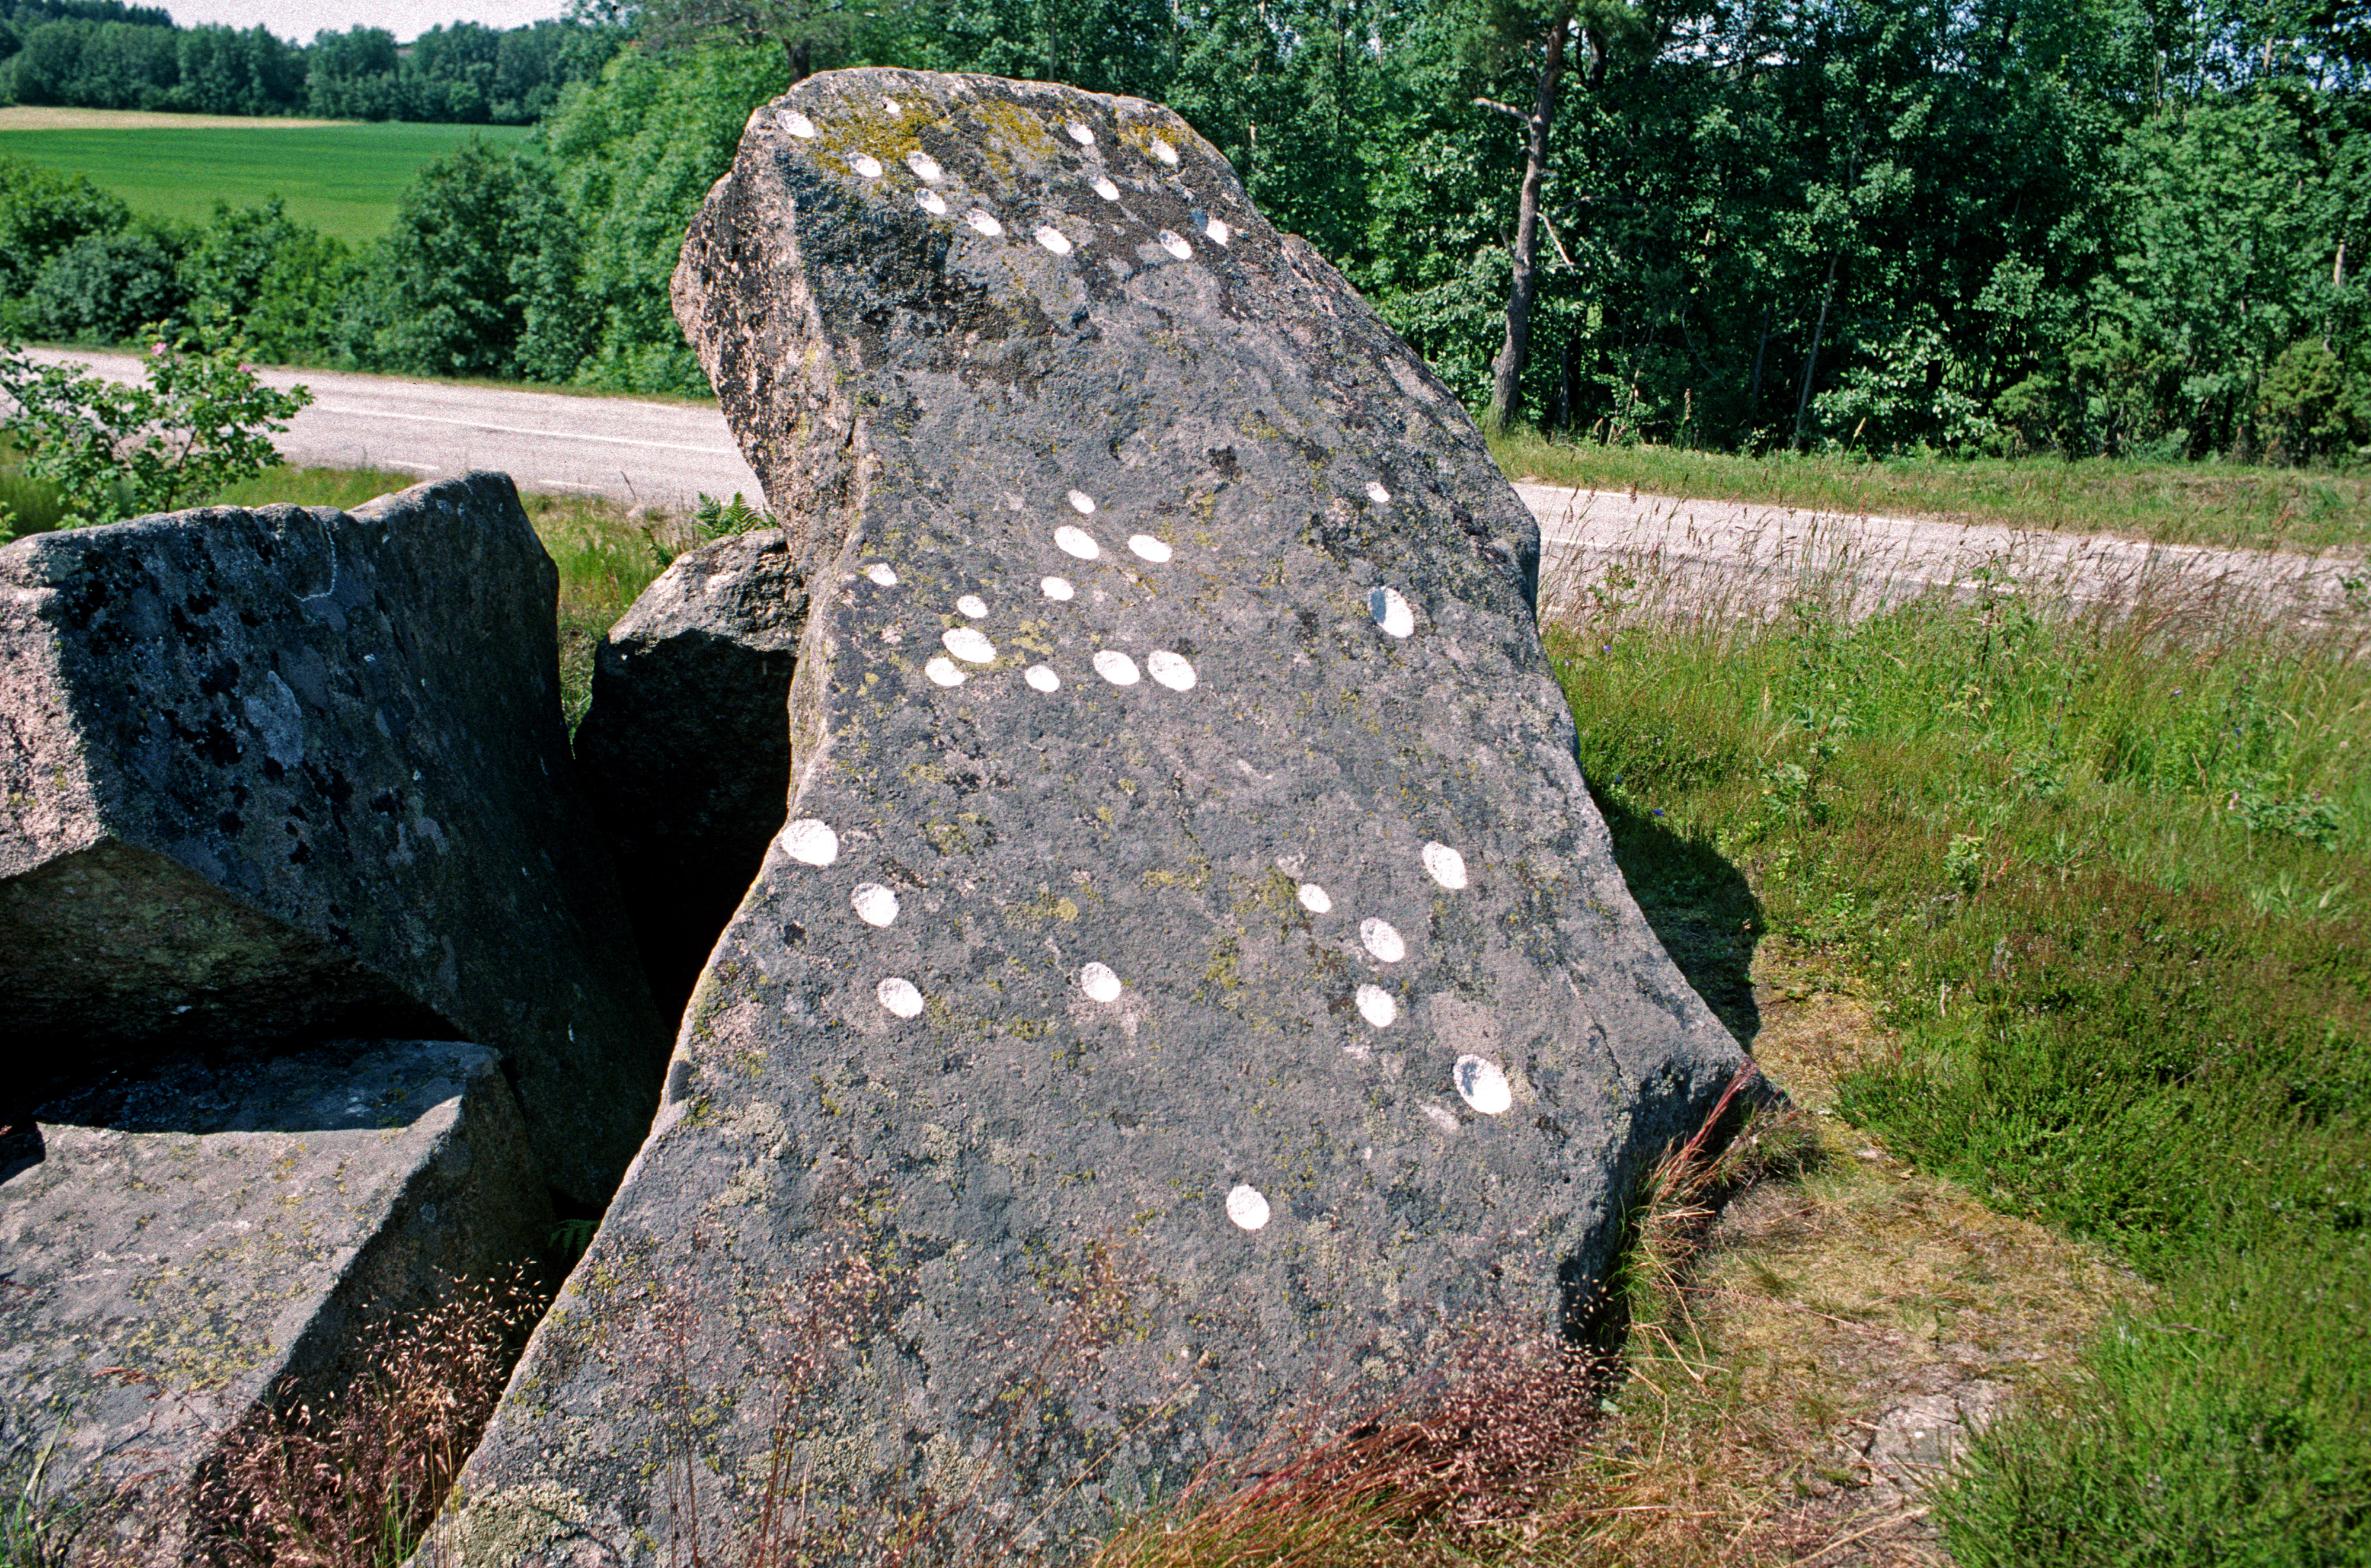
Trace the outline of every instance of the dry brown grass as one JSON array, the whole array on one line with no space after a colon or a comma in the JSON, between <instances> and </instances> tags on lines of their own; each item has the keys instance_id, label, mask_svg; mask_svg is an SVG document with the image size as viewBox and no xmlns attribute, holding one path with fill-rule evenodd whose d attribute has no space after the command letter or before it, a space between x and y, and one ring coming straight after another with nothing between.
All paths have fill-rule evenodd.
<instances>
[{"instance_id":1,"label":"dry brown grass","mask_svg":"<svg viewBox=\"0 0 2371 1568\"><path fill-rule=\"evenodd\" d=\"M1870 1440L1886 1416L1914 1400L1967 1394L1985 1407L2069 1367L2085 1333L2137 1284L2037 1225L1987 1210L1953 1184L1918 1174L1832 1114L1836 1077L1893 1045L1862 1002L1813 954L1768 942L1757 956L1754 977L1764 1024L1754 1049L1766 1072L1793 1096L1812 1155L1801 1171L1752 1186L1727 1205L1682 1269L1659 1281L1632 1332L1629 1380L1575 1475L1599 1512L1582 1562L1635 1564L1920 1563L1945 1560L1916 1496L1919 1476L1870 1462Z\"/></svg>"},{"instance_id":2,"label":"dry brown grass","mask_svg":"<svg viewBox=\"0 0 2371 1568\"><path fill-rule=\"evenodd\" d=\"M199 1522L199 1561L232 1568L396 1568L415 1548L491 1415L516 1354L549 1297L524 1272L502 1284L456 1288L445 1299L418 1313L388 1320L364 1338L362 1363L339 1388L309 1394L289 1386L277 1407L247 1423L226 1442L214 1471L200 1487L193 1512Z\"/></svg>"},{"instance_id":3,"label":"dry brown grass","mask_svg":"<svg viewBox=\"0 0 2371 1568\"><path fill-rule=\"evenodd\" d=\"M1563 1362L1523 1346L1498 1372L1452 1380L1450 1399L1417 1397L1327 1441L1301 1432L1243 1469L1257 1479L1230 1488L1213 1479L1174 1507L1125 1528L1095 1560L1097 1568L1249 1568L1253 1564L1359 1565L1363 1568L1554 1564L1561 1568L1738 1568L1932 1563L1948 1561L1918 1493L1931 1471L1871 1441L1882 1429L1899 1439L1937 1400L1960 1399L1980 1414L2069 1368L2086 1332L2137 1283L2033 1223L1988 1211L1951 1183L1918 1174L1833 1115L1835 1078L1894 1045L1843 977L1815 953L1766 942L1752 975L1763 1020L1756 1057L1792 1104L1758 1114L1733 1143L1675 1149L1648 1183L1626 1286L1628 1332L1621 1364Z\"/></svg>"}]
</instances>

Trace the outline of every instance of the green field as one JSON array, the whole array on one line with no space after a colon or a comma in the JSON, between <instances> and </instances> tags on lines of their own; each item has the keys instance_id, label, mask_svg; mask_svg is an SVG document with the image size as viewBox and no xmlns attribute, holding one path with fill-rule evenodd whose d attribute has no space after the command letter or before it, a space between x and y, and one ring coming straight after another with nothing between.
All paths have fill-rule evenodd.
<instances>
[{"instance_id":1,"label":"green field","mask_svg":"<svg viewBox=\"0 0 2371 1568\"><path fill-rule=\"evenodd\" d=\"M502 145L526 136L529 128L379 123L288 126L261 121L252 127L0 130L0 152L82 175L121 197L137 212L191 220L204 219L217 200L242 206L277 193L291 217L353 244L376 238L388 228L400 192L424 163L452 151L474 135Z\"/></svg>"}]
</instances>

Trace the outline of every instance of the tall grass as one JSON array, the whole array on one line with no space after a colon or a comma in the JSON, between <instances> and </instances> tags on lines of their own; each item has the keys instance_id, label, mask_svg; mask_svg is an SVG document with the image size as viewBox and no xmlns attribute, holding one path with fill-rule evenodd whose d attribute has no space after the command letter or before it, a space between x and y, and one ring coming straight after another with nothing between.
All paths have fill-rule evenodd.
<instances>
[{"instance_id":1,"label":"tall grass","mask_svg":"<svg viewBox=\"0 0 2371 1568\"><path fill-rule=\"evenodd\" d=\"M1999 1206L2102 1243L2159 1286L2154 1305L2102 1339L2080 1378L1984 1438L1968 1476L1937 1502L1955 1551L1969 1563L2335 1562L2371 1560L2371 674L2359 625L2299 633L2193 595L2172 616L2138 596L2074 614L2039 586L1992 581L1856 621L1815 584L1772 618L1658 598L1655 561L1640 561L1623 594L1568 588L1552 646L1580 724L1583 765L1622 837L1669 836L1745 869L1769 931L1822 949L1861 978L1902 1041L1896 1055L1841 1085L1844 1113Z\"/></svg>"},{"instance_id":2,"label":"tall grass","mask_svg":"<svg viewBox=\"0 0 2371 1568\"><path fill-rule=\"evenodd\" d=\"M1841 513L1918 515L2064 532L2117 533L2165 542L2361 553L2371 545L2371 473L2242 465L2037 456L2018 459L1774 453L1752 455L1639 444L1613 445L1547 439L1520 429L1492 440L1492 451L1507 476L1595 489L1765 504Z\"/></svg>"},{"instance_id":3,"label":"tall grass","mask_svg":"<svg viewBox=\"0 0 2371 1568\"><path fill-rule=\"evenodd\" d=\"M358 1336L357 1362L336 1387L306 1395L292 1385L278 1391L275 1403L232 1434L195 1493L191 1516L200 1524L197 1560L233 1568L397 1568L416 1550L503 1392L507 1373L551 1294L538 1277L524 1268L508 1280L454 1286L441 1300L406 1316L382 1318Z\"/></svg>"}]
</instances>

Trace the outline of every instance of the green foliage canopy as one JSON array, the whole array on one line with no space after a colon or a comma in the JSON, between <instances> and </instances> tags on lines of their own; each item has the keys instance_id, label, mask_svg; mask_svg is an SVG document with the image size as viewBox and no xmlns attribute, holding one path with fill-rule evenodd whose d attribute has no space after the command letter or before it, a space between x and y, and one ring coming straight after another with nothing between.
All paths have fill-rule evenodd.
<instances>
[{"instance_id":1,"label":"green foliage canopy","mask_svg":"<svg viewBox=\"0 0 2371 1568\"><path fill-rule=\"evenodd\" d=\"M1535 300L1514 405L1540 425L1593 436L1754 451L1796 442L1883 450L2348 460L2371 448L2371 312L2361 260L2371 241L2371 32L2350 7L2080 0L2038 12L2013 0L1908 6L1868 0L918 0L865 12L819 0L605 2L571 23L499 34L463 24L427 34L405 60L384 31L323 35L307 53L310 86L350 112L403 112L403 81L444 83L445 113L543 113L540 134L514 159L470 151L426 169L389 238L367 257L336 255L258 215L249 225L305 264L230 291L176 274L182 297L224 300L273 352L339 363L698 394L701 378L669 317L665 287L685 224L728 162L747 113L811 64L877 63L1058 79L1172 103L1232 161L1264 210L1338 264L1474 407L1482 406L1504 333L1531 114L1552 43L1565 63L1538 187ZM66 323L73 282L150 253L138 238L64 250L131 225L91 192L0 168L0 286L17 324ZM536 49L561 63L512 70Z\"/></svg>"}]
</instances>

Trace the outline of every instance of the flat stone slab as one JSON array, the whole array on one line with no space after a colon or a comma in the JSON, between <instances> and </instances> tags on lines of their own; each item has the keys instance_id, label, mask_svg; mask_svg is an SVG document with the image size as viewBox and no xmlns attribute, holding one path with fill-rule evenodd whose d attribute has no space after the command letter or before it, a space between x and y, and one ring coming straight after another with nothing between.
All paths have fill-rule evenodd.
<instances>
[{"instance_id":1,"label":"flat stone slab","mask_svg":"<svg viewBox=\"0 0 2371 1568\"><path fill-rule=\"evenodd\" d=\"M787 700L807 606L802 570L777 527L717 539L678 556L608 632L596 651L589 707L573 740L581 781L615 859L624 897L654 988L678 1009L761 863L769 842L784 822L791 767Z\"/></svg>"},{"instance_id":2,"label":"flat stone slab","mask_svg":"<svg viewBox=\"0 0 2371 1568\"><path fill-rule=\"evenodd\" d=\"M494 1054L471 1044L410 1041L332 1043L282 1055L240 1046L176 1052L45 1103L0 1138L0 1396L13 1445L30 1452L58 1439L47 1473L52 1487L99 1493L131 1483L124 1508L108 1520L116 1545L141 1562L176 1562L192 1482L229 1432L291 1377L314 1396L350 1371L373 1315L425 1307L457 1279L487 1280L537 1256L553 1223L548 1192Z\"/></svg>"},{"instance_id":3,"label":"flat stone slab","mask_svg":"<svg viewBox=\"0 0 2371 1568\"><path fill-rule=\"evenodd\" d=\"M1035 84L866 69L817 75L759 111L688 238L676 304L800 558L813 602L792 690L790 819L694 995L653 1135L473 1458L439 1562L655 1563L696 1520L704 1541L742 1539L792 1475L815 1550L862 1539L862 1521L960 1498L974 1544L1075 1555L1122 1509L1247 1447L1307 1401L1345 1412L1448 1364L1478 1324L1502 1342L1581 1331L1645 1164L1695 1126L1746 1059L1669 962L1627 894L1574 761L1575 731L1533 622L1537 532L1455 399L1329 265L1254 212L1229 167L1176 116L1147 103Z\"/></svg>"},{"instance_id":4,"label":"flat stone slab","mask_svg":"<svg viewBox=\"0 0 2371 1568\"><path fill-rule=\"evenodd\" d=\"M599 1205L646 1132L663 1067L665 1032L650 1000L607 862L574 783L557 686L556 575L504 476L483 474L417 487L349 513L287 506L190 512L28 538L0 549L0 986L11 1016L0 1059L19 1091L52 1060L139 1054L204 1042L349 1036L468 1038L501 1052L549 1180L577 1202Z\"/></svg>"}]
</instances>

